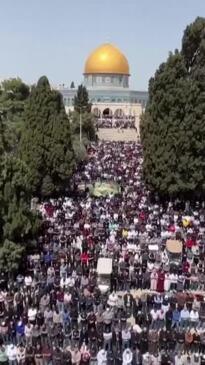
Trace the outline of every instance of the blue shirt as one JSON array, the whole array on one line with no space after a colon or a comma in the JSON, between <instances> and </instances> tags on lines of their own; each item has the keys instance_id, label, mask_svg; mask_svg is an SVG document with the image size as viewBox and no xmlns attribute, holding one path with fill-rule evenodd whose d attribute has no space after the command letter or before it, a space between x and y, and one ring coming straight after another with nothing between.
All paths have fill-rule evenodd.
<instances>
[{"instance_id":1,"label":"blue shirt","mask_svg":"<svg viewBox=\"0 0 205 365\"><path fill-rule=\"evenodd\" d=\"M179 311L175 309L173 312L172 320L173 319L175 321L179 321L180 316L180 312Z\"/></svg>"},{"instance_id":2,"label":"blue shirt","mask_svg":"<svg viewBox=\"0 0 205 365\"><path fill-rule=\"evenodd\" d=\"M24 325L22 322L21 324L17 323L16 328L16 333L18 333L20 335L24 335Z\"/></svg>"},{"instance_id":3,"label":"blue shirt","mask_svg":"<svg viewBox=\"0 0 205 365\"><path fill-rule=\"evenodd\" d=\"M44 255L44 259L45 263L50 263L52 260L52 255L49 253L48 253Z\"/></svg>"}]
</instances>

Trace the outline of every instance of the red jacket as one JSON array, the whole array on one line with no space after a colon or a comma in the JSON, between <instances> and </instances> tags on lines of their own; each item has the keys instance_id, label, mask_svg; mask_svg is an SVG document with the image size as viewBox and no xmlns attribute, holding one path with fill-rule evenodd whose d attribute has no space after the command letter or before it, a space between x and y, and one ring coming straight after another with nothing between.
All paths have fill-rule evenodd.
<instances>
[{"instance_id":1,"label":"red jacket","mask_svg":"<svg viewBox=\"0 0 205 365\"><path fill-rule=\"evenodd\" d=\"M82 263L87 263L89 259L89 257L87 253L82 253L81 255L81 259Z\"/></svg>"},{"instance_id":2,"label":"red jacket","mask_svg":"<svg viewBox=\"0 0 205 365\"><path fill-rule=\"evenodd\" d=\"M190 249L193 248L191 247L195 245L195 244L194 240L190 239L189 238L186 242L186 247Z\"/></svg>"}]
</instances>

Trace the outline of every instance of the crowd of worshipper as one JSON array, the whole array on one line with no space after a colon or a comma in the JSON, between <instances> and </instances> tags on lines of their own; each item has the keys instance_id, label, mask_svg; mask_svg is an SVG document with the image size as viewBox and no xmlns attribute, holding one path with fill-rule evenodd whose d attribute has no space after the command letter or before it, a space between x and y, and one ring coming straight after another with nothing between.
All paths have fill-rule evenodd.
<instances>
[{"instance_id":1,"label":"crowd of worshipper","mask_svg":"<svg viewBox=\"0 0 205 365\"><path fill-rule=\"evenodd\" d=\"M88 150L89 158L87 162L80 165L73 178L74 193L67 197L53 199L39 204L38 208L43 218L43 225L39 233L37 249L25 259L24 268L14 280L2 273L0 281L0 364L19 365L84 365L170 365L205 364L205 295L204 290L205 280L204 245L205 213L204 204L200 202L192 203L179 201L160 203L157 196L152 197L142 180L142 149L139 143L127 142L101 142L90 146ZM118 183L121 189L120 193L104 196L91 196L88 187L98 181ZM112 269L107 290L101 290L97 268L100 258L112 259ZM182 248L181 252L167 252L167 239L171 242L181 242ZM76 188L83 183L85 187L83 193Z\"/></svg>"},{"instance_id":2,"label":"crowd of worshipper","mask_svg":"<svg viewBox=\"0 0 205 365\"><path fill-rule=\"evenodd\" d=\"M133 116L114 117L108 116L110 117L107 117L103 116L102 118L96 118L96 127L99 128L108 128L127 129L135 129L135 117Z\"/></svg>"}]
</instances>

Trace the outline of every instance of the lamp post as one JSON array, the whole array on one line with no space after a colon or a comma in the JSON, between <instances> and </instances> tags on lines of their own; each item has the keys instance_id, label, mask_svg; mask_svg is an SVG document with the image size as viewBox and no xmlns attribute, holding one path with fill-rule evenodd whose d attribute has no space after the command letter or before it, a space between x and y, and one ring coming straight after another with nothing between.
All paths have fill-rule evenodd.
<instances>
[{"instance_id":1,"label":"lamp post","mask_svg":"<svg viewBox=\"0 0 205 365\"><path fill-rule=\"evenodd\" d=\"M80 145L82 142L82 117L81 108L80 111Z\"/></svg>"},{"instance_id":2,"label":"lamp post","mask_svg":"<svg viewBox=\"0 0 205 365\"><path fill-rule=\"evenodd\" d=\"M82 110L86 110L87 106L81 106L80 109L79 122L80 120L80 127L79 138L81 144L82 142Z\"/></svg>"}]
</instances>

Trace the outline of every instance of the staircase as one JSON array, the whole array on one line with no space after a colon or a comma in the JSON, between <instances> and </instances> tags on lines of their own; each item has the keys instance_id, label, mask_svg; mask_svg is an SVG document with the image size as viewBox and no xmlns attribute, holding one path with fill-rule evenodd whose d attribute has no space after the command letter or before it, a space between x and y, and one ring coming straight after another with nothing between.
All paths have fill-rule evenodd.
<instances>
[{"instance_id":1,"label":"staircase","mask_svg":"<svg viewBox=\"0 0 205 365\"><path fill-rule=\"evenodd\" d=\"M125 129L107 128L99 128L98 133L98 137L100 140L115 141L122 141L126 142L131 141L139 141L139 136L137 132L135 130L131 129Z\"/></svg>"}]
</instances>

